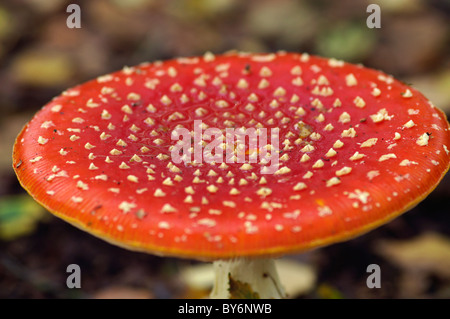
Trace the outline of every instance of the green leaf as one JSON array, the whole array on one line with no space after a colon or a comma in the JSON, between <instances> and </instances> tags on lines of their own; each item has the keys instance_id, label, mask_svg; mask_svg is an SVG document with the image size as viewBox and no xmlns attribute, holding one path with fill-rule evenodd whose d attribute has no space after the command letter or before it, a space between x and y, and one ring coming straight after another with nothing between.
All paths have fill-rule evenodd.
<instances>
[{"instance_id":1,"label":"green leaf","mask_svg":"<svg viewBox=\"0 0 450 319\"><path fill-rule=\"evenodd\" d=\"M365 23L361 23L360 21L348 21L334 24L322 32L317 38L316 43L317 53L326 56L332 56L338 59L342 59L346 61L360 61L366 58L372 51L376 43L376 33L366 27Z\"/></svg>"},{"instance_id":2,"label":"green leaf","mask_svg":"<svg viewBox=\"0 0 450 319\"><path fill-rule=\"evenodd\" d=\"M12 240L29 234L33 232L37 224L37 222L43 219L43 217L47 216L46 211L27 194L11 196L0 199L0 239L7 240Z\"/></svg>"},{"instance_id":3,"label":"green leaf","mask_svg":"<svg viewBox=\"0 0 450 319\"><path fill-rule=\"evenodd\" d=\"M344 297L340 291L334 287L328 284L324 283L318 287L318 288L317 292L320 298L323 299L343 299Z\"/></svg>"}]
</instances>

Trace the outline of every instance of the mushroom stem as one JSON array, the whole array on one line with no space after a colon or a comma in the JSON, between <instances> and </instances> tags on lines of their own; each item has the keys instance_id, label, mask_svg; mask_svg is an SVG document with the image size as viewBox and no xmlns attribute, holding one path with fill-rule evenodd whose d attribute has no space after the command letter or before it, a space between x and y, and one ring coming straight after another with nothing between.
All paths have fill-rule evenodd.
<instances>
[{"instance_id":1,"label":"mushroom stem","mask_svg":"<svg viewBox=\"0 0 450 319\"><path fill-rule=\"evenodd\" d=\"M274 259L268 258L264 259L258 258L253 259L245 258L238 258L227 260L218 260L213 263L215 278L214 286L212 291L210 297L214 299L227 299L250 298L273 299L280 299L286 297L284 289L281 284L279 278L276 268Z\"/></svg>"}]
</instances>

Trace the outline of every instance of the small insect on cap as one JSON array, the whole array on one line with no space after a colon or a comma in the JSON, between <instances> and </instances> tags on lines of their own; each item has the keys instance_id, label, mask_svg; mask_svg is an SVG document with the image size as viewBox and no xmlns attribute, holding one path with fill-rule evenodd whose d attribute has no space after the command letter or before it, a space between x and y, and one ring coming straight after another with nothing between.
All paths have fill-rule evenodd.
<instances>
[{"instance_id":1,"label":"small insect on cap","mask_svg":"<svg viewBox=\"0 0 450 319\"><path fill-rule=\"evenodd\" d=\"M450 132L445 115L431 104L421 93L381 72L331 59L282 52L275 54L254 54L234 53L186 58L143 64L103 76L68 90L43 107L21 132L14 147L14 168L23 187L40 203L57 216L94 235L125 248L156 254L201 259L229 258L243 256L273 256L298 252L355 237L388 221L409 209L426 197L437 185L449 168ZM247 133L246 144L227 136L240 133ZM183 151L176 148L181 143L191 143ZM215 152L210 153L213 140Z\"/></svg>"}]
</instances>

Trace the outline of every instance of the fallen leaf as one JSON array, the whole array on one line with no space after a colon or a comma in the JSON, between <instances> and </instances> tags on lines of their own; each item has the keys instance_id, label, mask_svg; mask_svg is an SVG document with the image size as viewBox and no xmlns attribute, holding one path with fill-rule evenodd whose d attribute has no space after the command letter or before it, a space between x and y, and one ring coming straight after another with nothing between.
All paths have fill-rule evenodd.
<instances>
[{"instance_id":1,"label":"fallen leaf","mask_svg":"<svg viewBox=\"0 0 450 319\"><path fill-rule=\"evenodd\" d=\"M436 233L425 233L411 240L382 240L375 248L376 252L399 267L409 271L419 271L437 275L443 278L450 278L450 238Z\"/></svg>"},{"instance_id":2,"label":"fallen leaf","mask_svg":"<svg viewBox=\"0 0 450 319\"><path fill-rule=\"evenodd\" d=\"M331 56L348 61L360 61L365 59L371 52L376 44L376 39L375 34L368 29L365 24L348 22L341 22L331 26L317 37L317 50L320 55Z\"/></svg>"},{"instance_id":3,"label":"fallen leaf","mask_svg":"<svg viewBox=\"0 0 450 319\"><path fill-rule=\"evenodd\" d=\"M260 299L260 297L258 293L253 291L252 287L247 283L244 283L238 280L233 279L229 273L228 277L229 283L229 287L230 299Z\"/></svg>"},{"instance_id":4,"label":"fallen leaf","mask_svg":"<svg viewBox=\"0 0 450 319\"><path fill-rule=\"evenodd\" d=\"M51 87L64 85L68 83L75 74L75 66L69 55L65 53L48 50L30 49L15 56L11 66L11 73L20 85L29 85L39 87Z\"/></svg>"},{"instance_id":5,"label":"fallen leaf","mask_svg":"<svg viewBox=\"0 0 450 319\"><path fill-rule=\"evenodd\" d=\"M317 292L320 298L325 299L343 299L343 296L341 292L337 289L329 284L323 283L318 287Z\"/></svg>"},{"instance_id":6,"label":"fallen leaf","mask_svg":"<svg viewBox=\"0 0 450 319\"><path fill-rule=\"evenodd\" d=\"M5 197L0 200L0 239L7 240L12 240L32 233L36 227L37 223L48 215L43 207L38 204L27 194Z\"/></svg>"}]
</instances>

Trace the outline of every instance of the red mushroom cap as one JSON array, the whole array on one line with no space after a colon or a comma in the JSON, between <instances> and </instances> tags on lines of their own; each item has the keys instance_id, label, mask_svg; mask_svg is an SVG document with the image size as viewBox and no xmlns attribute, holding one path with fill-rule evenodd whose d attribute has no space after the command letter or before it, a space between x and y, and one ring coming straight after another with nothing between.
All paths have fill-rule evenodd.
<instances>
[{"instance_id":1,"label":"red mushroom cap","mask_svg":"<svg viewBox=\"0 0 450 319\"><path fill-rule=\"evenodd\" d=\"M14 149L14 168L23 187L39 202L54 214L82 229L113 243L130 249L164 255L203 259L227 258L242 256L273 256L297 252L355 237L388 221L416 205L434 189L449 168L450 133L446 117L419 92L381 72L340 61L301 54L280 52L275 54L255 54L233 53L215 56L209 53L202 57L184 58L129 67L65 91L41 109L18 136ZM279 166L270 174L264 171L267 162L226 163L199 161L185 155L186 162L176 162L171 153L176 144L172 134L179 128L193 134L195 120L201 120L200 129L217 128L225 134L227 128L279 129L279 151L268 136L268 147L233 148L234 159L241 153L261 155L266 151L279 157ZM202 151L210 141L197 142Z\"/></svg>"}]
</instances>

